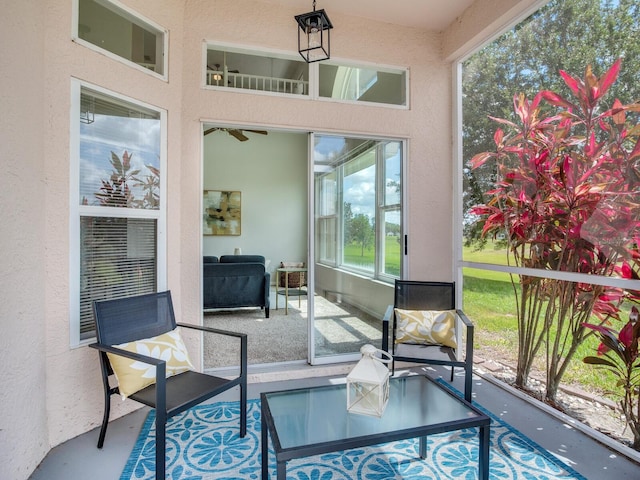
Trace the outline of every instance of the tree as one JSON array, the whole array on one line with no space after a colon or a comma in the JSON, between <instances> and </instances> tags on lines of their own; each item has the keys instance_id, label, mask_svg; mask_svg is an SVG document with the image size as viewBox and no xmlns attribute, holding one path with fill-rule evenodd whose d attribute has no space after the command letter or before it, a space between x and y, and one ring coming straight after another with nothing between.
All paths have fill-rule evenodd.
<instances>
[{"instance_id":1,"label":"tree","mask_svg":"<svg viewBox=\"0 0 640 480\"><path fill-rule=\"evenodd\" d=\"M354 216L350 224L349 238L355 243L359 245L361 249L361 256L364 256L364 251L372 246L374 238L375 238L373 225L369 218L366 214L359 213Z\"/></svg>"},{"instance_id":2,"label":"tree","mask_svg":"<svg viewBox=\"0 0 640 480\"><path fill-rule=\"evenodd\" d=\"M637 40L640 29L640 0L634 0L553 0L526 20L474 55L464 63L462 85L464 123L462 133L464 165L476 154L493 148L493 128L489 116L513 119L509 96L515 92L522 92L531 99L537 91L548 89L568 96L567 86L556 74L559 70L579 72L588 64L598 71L603 71L619 57L623 55L625 68L609 91L606 100L610 104L614 98L624 99L628 102L640 100L640 84L637 80L637 73L640 69L640 44ZM495 171L490 164L477 169L465 168L463 178L464 182L465 242L470 245L482 237L469 210L473 205L484 203L484 194L496 180Z\"/></svg>"},{"instance_id":3,"label":"tree","mask_svg":"<svg viewBox=\"0 0 640 480\"><path fill-rule=\"evenodd\" d=\"M471 162L473 168L480 168L490 160L495 162L496 186L484 192L488 200L472 209L472 213L482 218L482 235L507 233L508 258L519 267L612 276L624 261L637 258L637 241L640 236L640 125L631 121L627 114L640 111L640 103L624 105L615 99L612 108L601 111L600 105L619 74L621 61L617 60L601 78L596 77L588 66L582 79L560 72L573 98L567 99L554 91L544 90L529 101L524 94L516 95L513 102L517 123L500 117L492 119L506 129L498 128L493 135L496 150L475 155ZM622 293L619 289L521 274L518 283L512 280L518 307L518 356L516 384L526 386L533 361L542 345L546 345L547 375L546 398L554 404L561 379L577 348L591 331L584 326L593 313L603 322L617 315ZM557 110L544 114L542 101Z\"/></svg>"}]
</instances>

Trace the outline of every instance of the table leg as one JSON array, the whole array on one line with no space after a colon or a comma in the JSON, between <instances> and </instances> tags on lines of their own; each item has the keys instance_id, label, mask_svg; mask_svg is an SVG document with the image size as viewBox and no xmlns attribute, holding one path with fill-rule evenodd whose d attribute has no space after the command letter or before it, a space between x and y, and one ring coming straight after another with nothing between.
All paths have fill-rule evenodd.
<instances>
[{"instance_id":1,"label":"table leg","mask_svg":"<svg viewBox=\"0 0 640 480\"><path fill-rule=\"evenodd\" d=\"M489 480L489 464L490 442L490 426L484 426L480 427L479 450L479 476L480 480Z\"/></svg>"},{"instance_id":2,"label":"table leg","mask_svg":"<svg viewBox=\"0 0 640 480\"><path fill-rule=\"evenodd\" d=\"M288 280L289 272L285 272L285 315L288 315Z\"/></svg>"},{"instance_id":3,"label":"table leg","mask_svg":"<svg viewBox=\"0 0 640 480\"><path fill-rule=\"evenodd\" d=\"M261 460L262 480L268 480L269 476L268 467L268 436L267 427L264 412L262 409L261 414Z\"/></svg>"},{"instance_id":4,"label":"table leg","mask_svg":"<svg viewBox=\"0 0 640 480\"><path fill-rule=\"evenodd\" d=\"M419 454L421 459L426 459L427 455L427 437L420 437L419 442Z\"/></svg>"},{"instance_id":5,"label":"table leg","mask_svg":"<svg viewBox=\"0 0 640 480\"><path fill-rule=\"evenodd\" d=\"M286 461L277 461L277 480L286 480Z\"/></svg>"}]
</instances>

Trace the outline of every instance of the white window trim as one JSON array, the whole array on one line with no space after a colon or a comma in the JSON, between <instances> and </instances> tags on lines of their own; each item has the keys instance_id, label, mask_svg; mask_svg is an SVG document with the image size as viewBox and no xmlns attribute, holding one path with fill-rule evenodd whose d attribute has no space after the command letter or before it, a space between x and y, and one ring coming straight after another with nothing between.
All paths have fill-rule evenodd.
<instances>
[{"instance_id":1,"label":"white window trim","mask_svg":"<svg viewBox=\"0 0 640 480\"><path fill-rule=\"evenodd\" d=\"M140 218L155 219L157 223L157 290L161 291L167 289L167 229L166 224L167 186L167 110L117 93L72 77L71 84L70 142L69 198L69 299L70 347L75 348L90 344L94 339L80 340L80 216L97 216L127 218ZM160 160L160 204L158 210L144 210L80 205L79 181L80 177L80 117L80 96L82 87L88 88L97 92L159 112L161 125Z\"/></svg>"},{"instance_id":2,"label":"white window trim","mask_svg":"<svg viewBox=\"0 0 640 480\"><path fill-rule=\"evenodd\" d=\"M144 25L163 34L163 56L162 60L163 70L162 74L156 72L148 69L136 63L102 48L79 37L78 31L79 17L79 0L73 0L72 9L72 28L71 37L72 41L87 48L151 76L162 80L168 83L168 66L169 30L140 14L116 0L100 0L99 3L106 4L110 4L123 11L123 17L129 19L133 22Z\"/></svg>"}]
</instances>

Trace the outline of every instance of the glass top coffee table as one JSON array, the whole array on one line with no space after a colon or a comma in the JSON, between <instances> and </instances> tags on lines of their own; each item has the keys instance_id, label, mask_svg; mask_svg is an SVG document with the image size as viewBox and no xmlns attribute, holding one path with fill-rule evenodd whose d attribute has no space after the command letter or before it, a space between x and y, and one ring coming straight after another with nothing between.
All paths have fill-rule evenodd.
<instances>
[{"instance_id":1,"label":"glass top coffee table","mask_svg":"<svg viewBox=\"0 0 640 480\"><path fill-rule=\"evenodd\" d=\"M268 480L268 437L272 440L276 458L278 480L286 480L286 462L293 459L418 437L420 441L419 452L421 458L426 458L426 439L427 435L479 426L479 479L488 480L489 470L490 418L461 398L456 396L430 378L422 375L391 378L389 402L381 418L349 413L346 408L346 384L261 393L262 480Z\"/></svg>"}]
</instances>

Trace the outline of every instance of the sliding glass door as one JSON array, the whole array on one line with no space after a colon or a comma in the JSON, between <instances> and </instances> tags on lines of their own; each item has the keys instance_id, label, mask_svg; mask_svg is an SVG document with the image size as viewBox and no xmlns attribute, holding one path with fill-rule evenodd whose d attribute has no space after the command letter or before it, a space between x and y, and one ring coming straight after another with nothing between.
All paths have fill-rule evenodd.
<instances>
[{"instance_id":1,"label":"sliding glass door","mask_svg":"<svg viewBox=\"0 0 640 480\"><path fill-rule=\"evenodd\" d=\"M310 356L313 364L328 363L359 357L359 348L366 343L381 347L382 318L388 305L393 304L393 281L401 276L403 253L402 208L402 176L404 143L396 140L316 134L312 136L313 171L312 175L313 231L312 253L313 265L313 313L310 325Z\"/></svg>"}]
</instances>

